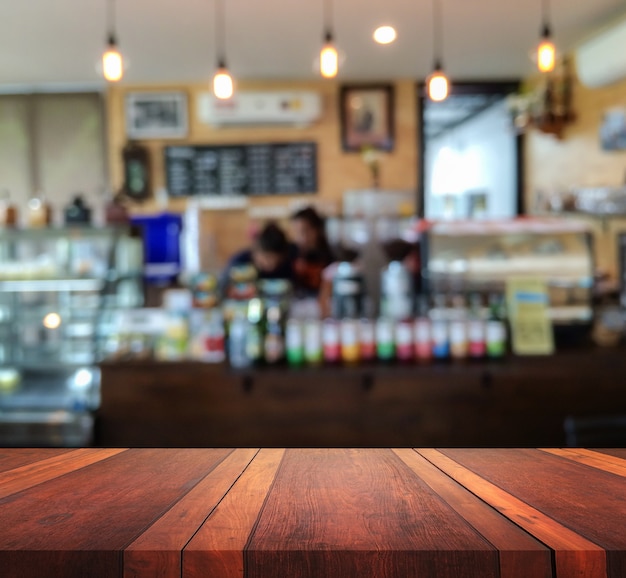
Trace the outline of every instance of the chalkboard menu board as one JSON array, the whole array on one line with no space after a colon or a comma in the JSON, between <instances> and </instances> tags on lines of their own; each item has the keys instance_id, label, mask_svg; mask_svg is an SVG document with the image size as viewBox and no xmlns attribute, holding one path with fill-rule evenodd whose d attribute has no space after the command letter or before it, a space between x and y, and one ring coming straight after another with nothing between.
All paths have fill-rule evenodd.
<instances>
[{"instance_id":1,"label":"chalkboard menu board","mask_svg":"<svg viewBox=\"0 0 626 578\"><path fill-rule=\"evenodd\" d=\"M202 195L219 196L246 195L252 196L309 193L317 192L317 145L313 142L295 142L242 145L208 146L165 146L165 164L167 187L171 197L182 197Z\"/></svg>"}]
</instances>

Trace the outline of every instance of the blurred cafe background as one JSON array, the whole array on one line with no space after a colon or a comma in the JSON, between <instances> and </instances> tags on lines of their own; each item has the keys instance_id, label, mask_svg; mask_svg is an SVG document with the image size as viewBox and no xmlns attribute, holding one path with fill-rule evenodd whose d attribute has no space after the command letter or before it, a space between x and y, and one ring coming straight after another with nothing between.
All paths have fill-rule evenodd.
<instances>
[{"instance_id":1,"label":"blurred cafe background","mask_svg":"<svg viewBox=\"0 0 626 578\"><path fill-rule=\"evenodd\" d=\"M199 1L34 0L0 5L0 446L161 446L168 447L624 446L626 435L626 10L620 0L556 0L519 3L452 0ZM263 240L268 223L285 234L284 249ZM297 225L299 213L312 215L314 233ZM275 256L288 274L266 266Z\"/></svg>"}]
</instances>

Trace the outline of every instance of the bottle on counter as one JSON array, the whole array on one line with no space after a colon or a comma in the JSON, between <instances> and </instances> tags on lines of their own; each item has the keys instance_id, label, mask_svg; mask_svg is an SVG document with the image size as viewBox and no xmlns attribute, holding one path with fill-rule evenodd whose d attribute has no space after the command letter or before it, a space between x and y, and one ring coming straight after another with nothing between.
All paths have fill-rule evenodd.
<instances>
[{"instance_id":1,"label":"bottle on counter","mask_svg":"<svg viewBox=\"0 0 626 578\"><path fill-rule=\"evenodd\" d=\"M391 318L381 317L377 320L376 327L376 347L377 357L380 361L389 362L395 358L395 323Z\"/></svg>"},{"instance_id":2,"label":"bottle on counter","mask_svg":"<svg viewBox=\"0 0 626 578\"><path fill-rule=\"evenodd\" d=\"M251 366L251 361L247 354L247 337L250 325L247 318L243 312L237 311L230 323L228 339L228 356L231 367L236 368L245 368Z\"/></svg>"},{"instance_id":3,"label":"bottle on counter","mask_svg":"<svg viewBox=\"0 0 626 578\"><path fill-rule=\"evenodd\" d=\"M359 321L352 319L346 318L341 321L340 328L341 352L341 358L344 363L349 364L355 364L359 362L360 356Z\"/></svg>"},{"instance_id":4,"label":"bottle on counter","mask_svg":"<svg viewBox=\"0 0 626 578\"><path fill-rule=\"evenodd\" d=\"M360 350L360 359L364 362L370 362L376 360L376 341L375 324L369 318L364 318L360 320L359 328Z\"/></svg>"},{"instance_id":5,"label":"bottle on counter","mask_svg":"<svg viewBox=\"0 0 626 578\"><path fill-rule=\"evenodd\" d=\"M323 356L325 362L333 364L339 362L341 358L341 349L340 330L339 323L334 319L328 318L323 321L322 334Z\"/></svg>"},{"instance_id":6,"label":"bottle on counter","mask_svg":"<svg viewBox=\"0 0 626 578\"><path fill-rule=\"evenodd\" d=\"M485 357L486 351L486 328L485 321L483 317L482 302L481 295L475 292L470 298L470 304L468 324L469 357L473 359L481 359Z\"/></svg>"},{"instance_id":7,"label":"bottle on counter","mask_svg":"<svg viewBox=\"0 0 626 578\"><path fill-rule=\"evenodd\" d=\"M489 317L486 324L486 352L488 357L497 359L505 357L507 347L507 333L505 319L506 318L504 296L496 294L491 294L489 298Z\"/></svg>"},{"instance_id":8,"label":"bottle on counter","mask_svg":"<svg viewBox=\"0 0 626 578\"><path fill-rule=\"evenodd\" d=\"M190 337L189 320L192 302L191 293L185 289L168 289L163 296L163 303L165 311L164 328L157 350L157 356L160 360L171 361L182 360L187 358L190 346Z\"/></svg>"},{"instance_id":9,"label":"bottle on counter","mask_svg":"<svg viewBox=\"0 0 626 578\"><path fill-rule=\"evenodd\" d=\"M408 319L405 319L396 321L395 328L395 348L397 361L408 362L412 361L414 356L413 329L413 323Z\"/></svg>"},{"instance_id":10,"label":"bottle on counter","mask_svg":"<svg viewBox=\"0 0 626 578\"><path fill-rule=\"evenodd\" d=\"M225 335L223 317L221 312L217 309L207 310L195 309L191 311L192 339L192 354L195 359L208 363L219 363L225 361ZM195 332L193 329L195 325Z\"/></svg>"},{"instance_id":11,"label":"bottle on counter","mask_svg":"<svg viewBox=\"0 0 626 578\"><path fill-rule=\"evenodd\" d=\"M292 318L287 321L285 333L286 357L288 364L292 366L299 366L303 364L304 360L304 346L303 323L298 319Z\"/></svg>"},{"instance_id":12,"label":"bottle on counter","mask_svg":"<svg viewBox=\"0 0 626 578\"><path fill-rule=\"evenodd\" d=\"M381 273L381 316L399 320L407 319L412 316L413 302L412 298L413 292L413 285L411 276L407 268L400 261L391 261Z\"/></svg>"},{"instance_id":13,"label":"bottle on counter","mask_svg":"<svg viewBox=\"0 0 626 578\"><path fill-rule=\"evenodd\" d=\"M251 364L259 364L263 361L264 355L264 342L263 319L263 303L260 298L256 297L248 301L247 313L247 317L249 325L246 340L246 354Z\"/></svg>"},{"instance_id":14,"label":"bottle on counter","mask_svg":"<svg viewBox=\"0 0 626 578\"><path fill-rule=\"evenodd\" d=\"M449 326L450 356L456 360L462 360L467 358L469 351L467 317L468 319L468 312L466 300L462 294L457 294L452 299L453 308L450 313L451 317L449 321Z\"/></svg>"},{"instance_id":15,"label":"bottle on counter","mask_svg":"<svg viewBox=\"0 0 626 578\"><path fill-rule=\"evenodd\" d=\"M283 316L280 304L276 302L268 304L266 314L266 323L264 341L264 359L266 363L271 365L279 363L284 359L285 351L285 345L283 323Z\"/></svg>"},{"instance_id":16,"label":"bottle on counter","mask_svg":"<svg viewBox=\"0 0 626 578\"><path fill-rule=\"evenodd\" d=\"M414 323L413 334L414 350L415 360L422 362L432 360L432 345L431 322L428 316L428 301L426 295L419 295L416 301L416 309L417 315Z\"/></svg>"},{"instance_id":17,"label":"bottle on counter","mask_svg":"<svg viewBox=\"0 0 626 578\"><path fill-rule=\"evenodd\" d=\"M357 319L364 314L364 302L365 298L364 279L362 272L357 265L349 262L340 262L333 279L332 288L332 316L336 319L350 318L351 319Z\"/></svg>"},{"instance_id":18,"label":"bottle on counter","mask_svg":"<svg viewBox=\"0 0 626 578\"><path fill-rule=\"evenodd\" d=\"M304 324L304 357L307 364L312 365L319 365L323 361L322 338L322 325L319 319L307 319Z\"/></svg>"},{"instance_id":19,"label":"bottle on counter","mask_svg":"<svg viewBox=\"0 0 626 578\"><path fill-rule=\"evenodd\" d=\"M446 296L442 294L437 294L434 299L434 308L430 311L431 325L432 351L433 358L437 360L444 360L449 358L450 354L449 321L448 323L448 310L446 307Z\"/></svg>"}]
</instances>

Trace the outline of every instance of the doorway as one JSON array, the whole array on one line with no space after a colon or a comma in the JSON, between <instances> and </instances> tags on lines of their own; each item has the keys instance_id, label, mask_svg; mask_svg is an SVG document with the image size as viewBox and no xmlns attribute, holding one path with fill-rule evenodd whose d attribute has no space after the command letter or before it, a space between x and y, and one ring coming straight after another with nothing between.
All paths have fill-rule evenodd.
<instances>
[{"instance_id":1,"label":"doorway","mask_svg":"<svg viewBox=\"0 0 626 578\"><path fill-rule=\"evenodd\" d=\"M418 115L420 122L418 213L420 217L435 220L482 219L510 218L523 213L523 137L514 130L507 104L506 97L520 88L517 81L500 82L464 82L451 84L449 97L444 102L433 102L427 97L425 84L418 84Z\"/></svg>"}]
</instances>

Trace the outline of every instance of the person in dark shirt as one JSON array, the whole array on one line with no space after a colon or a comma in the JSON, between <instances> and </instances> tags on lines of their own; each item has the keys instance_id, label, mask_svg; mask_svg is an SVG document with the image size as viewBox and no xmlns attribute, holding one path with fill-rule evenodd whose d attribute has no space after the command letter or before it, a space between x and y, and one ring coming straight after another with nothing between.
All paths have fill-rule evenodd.
<instances>
[{"instance_id":1,"label":"person in dark shirt","mask_svg":"<svg viewBox=\"0 0 626 578\"><path fill-rule=\"evenodd\" d=\"M252 246L233 255L229 261L222 275L220 283L223 294L228 294L228 290L231 280L233 269L248 266L255 268L258 279L285 279L294 282L293 257L290 245L284 232L276 223L271 222L266 224L255 238Z\"/></svg>"},{"instance_id":2,"label":"person in dark shirt","mask_svg":"<svg viewBox=\"0 0 626 578\"><path fill-rule=\"evenodd\" d=\"M322 282L322 271L335 260L325 232L325 221L313 207L307 207L298 211L290 217L292 237L295 245L292 250L294 254L293 264L295 279L295 288L301 293L309 295L318 295Z\"/></svg>"}]
</instances>

